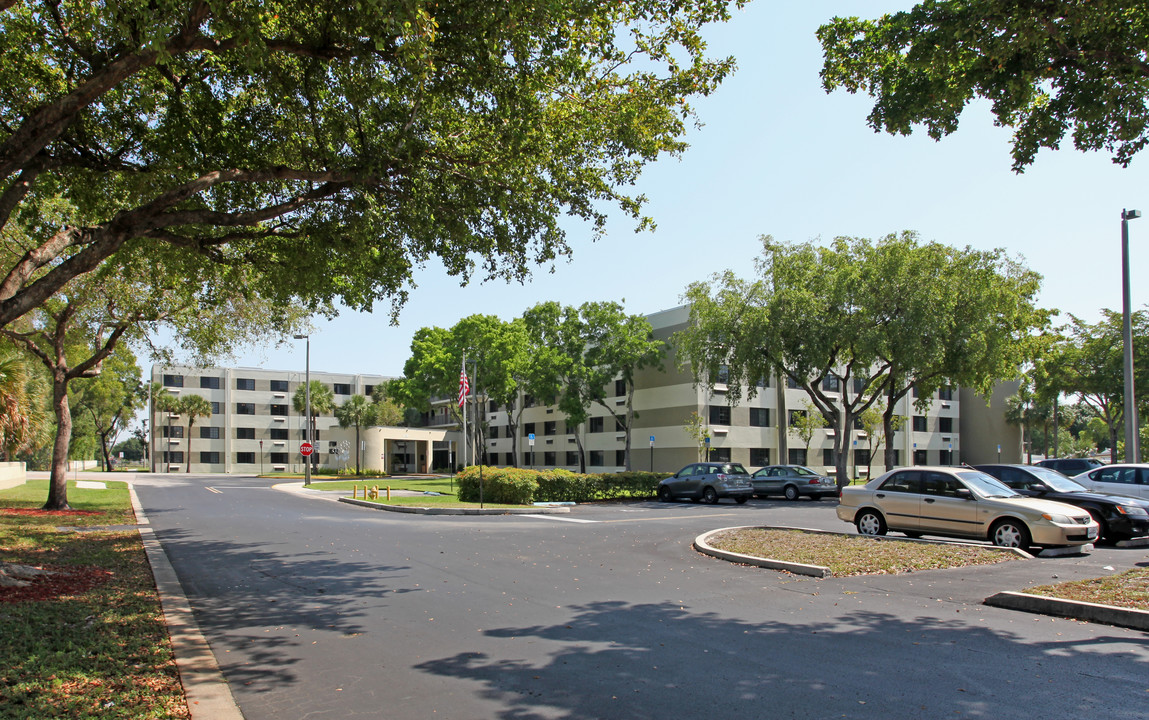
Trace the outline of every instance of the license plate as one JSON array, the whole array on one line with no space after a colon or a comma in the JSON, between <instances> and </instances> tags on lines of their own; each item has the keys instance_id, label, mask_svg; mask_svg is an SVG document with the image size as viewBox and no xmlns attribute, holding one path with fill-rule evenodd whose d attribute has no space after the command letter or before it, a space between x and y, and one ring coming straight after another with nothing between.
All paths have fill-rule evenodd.
<instances>
[{"instance_id":1,"label":"license plate","mask_svg":"<svg viewBox=\"0 0 1149 720\"><path fill-rule=\"evenodd\" d=\"M1090 528L1087 532L1087 538L1092 539L1096 539L1098 532L1098 530L1094 528Z\"/></svg>"}]
</instances>

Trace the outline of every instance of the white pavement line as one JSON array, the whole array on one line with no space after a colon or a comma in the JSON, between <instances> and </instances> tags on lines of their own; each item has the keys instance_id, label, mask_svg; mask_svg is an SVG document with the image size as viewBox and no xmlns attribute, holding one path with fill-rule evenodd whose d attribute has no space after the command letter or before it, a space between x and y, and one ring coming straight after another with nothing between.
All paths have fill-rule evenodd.
<instances>
[{"instance_id":1,"label":"white pavement line","mask_svg":"<svg viewBox=\"0 0 1149 720\"><path fill-rule=\"evenodd\" d=\"M543 519L564 522L592 524L602 522L600 521L574 518L560 517L552 515L520 513L515 515L517 517Z\"/></svg>"},{"instance_id":2,"label":"white pavement line","mask_svg":"<svg viewBox=\"0 0 1149 720\"><path fill-rule=\"evenodd\" d=\"M195 620L188 601L172 565L154 533L140 503L133 485L129 483L128 487L140 534L160 597L162 609L172 645L172 649L192 720L243 720L243 716L219 667L216 659Z\"/></svg>"},{"instance_id":3,"label":"white pavement line","mask_svg":"<svg viewBox=\"0 0 1149 720\"><path fill-rule=\"evenodd\" d=\"M205 490L206 489L211 492L218 494L222 494L222 492L214 487L210 486L205 486Z\"/></svg>"}]
</instances>

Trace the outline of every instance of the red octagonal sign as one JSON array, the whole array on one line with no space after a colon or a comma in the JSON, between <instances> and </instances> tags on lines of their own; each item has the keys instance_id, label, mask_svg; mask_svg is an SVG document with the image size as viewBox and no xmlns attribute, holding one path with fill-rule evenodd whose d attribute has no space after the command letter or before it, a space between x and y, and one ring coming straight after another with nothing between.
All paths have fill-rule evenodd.
<instances>
[{"instance_id":1,"label":"red octagonal sign","mask_svg":"<svg viewBox=\"0 0 1149 720\"><path fill-rule=\"evenodd\" d=\"M303 442L300 447L300 453L304 456L310 456L313 452L314 449L311 443Z\"/></svg>"}]
</instances>

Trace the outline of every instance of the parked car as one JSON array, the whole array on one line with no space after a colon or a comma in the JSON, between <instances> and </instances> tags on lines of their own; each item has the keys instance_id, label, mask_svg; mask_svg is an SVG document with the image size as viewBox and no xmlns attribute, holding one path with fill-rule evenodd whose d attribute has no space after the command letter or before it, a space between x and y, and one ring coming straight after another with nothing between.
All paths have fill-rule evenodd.
<instances>
[{"instance_id":1,"label":"parked car","mask_svg":"<svg viewBox=\"0 0 1149 720\"><path fill-rule=\"evenodd\" d=\"M1101 462L1093 458L1057 458L1041 460L1034 465L1049 468L1054 470L1068 477L1072 477L1079 474L1103 466Z\"/></svg>"},{"instance_id":2,"label":"parked car","mask_svg":"<svg viewBox=\"0 0 1149 720\"><path fill-rule=\"evenodd\" d=\"M1088 512L1068 504L1020 495L990 475L971 468L913 467L889 471L862 486L843 487L837 512L839 519L855 524L859 534L884 535L891 528L912 537L930 535L987 540L998 546L1026 549L1033 545L1046 547L1083 545L1097 540L1099 528Z\"/></svg>"},{"instance_id":3,"label":"parked car","mask_svg":"<svg viewBox=\"0 0 1149 720\"><path fill-rule=\"evenodd\" d=\"M838 495L838 487L833 477L822 475L806 467L799 465L775 465L764 467L754 472L750 479L756 496L783 495L787 500L794 501L804 496L815 500Z\"/></svg>"},{"instance_id":4,"label":"parked car","mask_svg":"<svg viewBox=\"0 0 1149 720\"><path fill-rule=\"evenodd\" d=\"M1100 467L1073 477L1078 483L1093 491L1145 499L1149 499L1149 464L1114 464Z\"/></svg>"},{"instance_id":5,"label":"parked car","mask_svg":"<svg viewBox=\"0 0 1149 720\"><path fill-rule=\"evenodd\" d=\"M1099 538L1114 541L1126 540L1133 537L1149 535L1149 500L1144 500L1091 492L1079 483L1047 467L1003 464L986 464L973 467L995 477L1020 494L1029 497L1036 497L1068 503L1088 511L1099 526Z\"/></svg>"},{"instance_id":6,"label":"parked car","mask_svg":"<svg viewBox=\"0 0 1149 720\"><path fill-rule=\"evenodd\" d=\"M740 504L747 502L754 494L749 474L740 463L720 462L701 462L688 465L672 476L660 481L657 492L659 499L664 502L670 502L680 498L689 498L695 502L703 501L709 504L717 503L720 498L728 497Z\"/></svg>"}]
</instances>

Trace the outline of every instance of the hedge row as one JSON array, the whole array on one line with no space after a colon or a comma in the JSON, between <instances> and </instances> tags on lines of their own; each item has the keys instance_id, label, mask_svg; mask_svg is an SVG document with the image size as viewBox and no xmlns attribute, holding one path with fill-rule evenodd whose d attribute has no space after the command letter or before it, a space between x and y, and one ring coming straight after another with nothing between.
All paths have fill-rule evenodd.
<instances>
[{"instance_id":1,"label":"hedge row","mask_svg":"<svg viewBox=\"0 0 1149 720\"><path fill-rule=\"evenodd\" d=\"M655 498L658 481L671 473L631 472L592 474L581 474L562 469L536 470L482 466L469 466L457 475L458 499L465 502L479 502L479 485L481 476L483 501L501 504L530 504L534 502L583 502L629 498Z\"/></svg>"}]
</instances>

